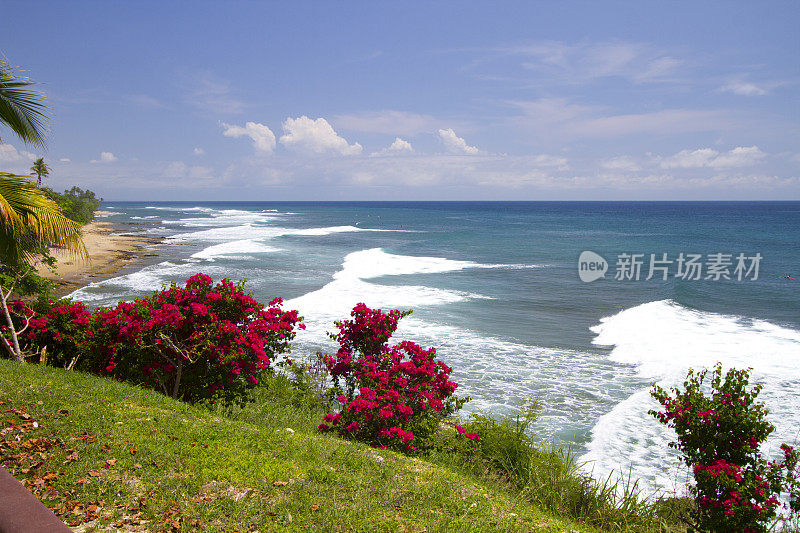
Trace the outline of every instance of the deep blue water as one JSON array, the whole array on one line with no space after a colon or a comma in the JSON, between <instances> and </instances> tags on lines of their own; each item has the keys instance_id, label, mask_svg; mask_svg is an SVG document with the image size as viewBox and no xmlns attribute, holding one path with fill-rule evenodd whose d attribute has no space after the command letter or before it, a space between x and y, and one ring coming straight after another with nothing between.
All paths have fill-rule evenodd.
<instances>
[{"instance_id":1,"label":"deep blue water","mask_svg":"<svg viewBox=\"0 0 800 533\"><path fill-rule=\"evenodd\" d=\"M149 293L174 280L180 283L196 272L235 279L249 278L248 286L262 302L279 295L304 315L309 328L296 339L295 356L332 348L324 333L358 301L380 308L414 308L397 335L434 347L453 368L461 392L474 398L468 409L507 412L533 396L545 404L536 432L571 443L599 474L633 468L634 475L671 489L677 483L665 466L667 433L648 417L648 385L652 380L668 385L680 382L689 366L727 365L754 368L756 377L766 382L763 395L779 424L775 439L798 440L800 400L800 202L308 202L142 203L108 202L103 208L113 213L101 220L135 223L141 230L165 237L158 262L135 272L81 289L74 296L96 306ZM668 280L646 278L651 253L675 261L680 253L689 254L731 254L730 280L688 280L674 277L678 265L670 265ZM605 278L586 284L578 277L578 256L587 249L601 255L610 265ZM644 254L640 280L614 280L618 255ZM758 278L734 279L737 254L750 258L760 253ZM795 281L779 277L795 273Z\"/></svg>"}]
</instances>

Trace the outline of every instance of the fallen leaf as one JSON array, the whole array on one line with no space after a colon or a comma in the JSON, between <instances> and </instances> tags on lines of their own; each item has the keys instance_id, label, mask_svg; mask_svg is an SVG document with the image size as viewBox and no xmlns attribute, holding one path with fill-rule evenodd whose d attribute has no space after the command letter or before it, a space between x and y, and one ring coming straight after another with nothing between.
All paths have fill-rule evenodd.
<instances>
[{"instance_id":1,"label":"fallen leaf","mask_svg":"<svg viewBox=\"0 0 800 533\"><path fill-rule=\"evenodd\" d=\"M288 482L284 481L274 481L273 484L275 486L284 486L288 484Z\"/></svg>"},{"instance_id":2,"label":"fallen leaf","mask_svg":"<svg viewBox=\"0 0 800 533\"><path fill-rule=\"evenodd\" d=\"M88 473L88 475L94 477L98 477L102 475L102 472L101 472L97 470L89 470Z\"/></svg>"},{"instance_id":3,"label":"fallen leaf","mask_svg":"<svg viewBox=\"0 0 800 533\"><path fill-rule=\"evenodd\" d=\"M311 510L314 511L318 511L320 507L320 505L318 504L314 504L311 506Z\"/></svg>"},{"instance_id":4,"label":"fallen leaf","mask_svg":"<svg viewBox=\"0 0 800 533\"><path fill-rule=\"evenodd\" d=\"M136 447L131 447L129 451L130 455L135 455L137 451Z\"/></svg>"}]
</instances>

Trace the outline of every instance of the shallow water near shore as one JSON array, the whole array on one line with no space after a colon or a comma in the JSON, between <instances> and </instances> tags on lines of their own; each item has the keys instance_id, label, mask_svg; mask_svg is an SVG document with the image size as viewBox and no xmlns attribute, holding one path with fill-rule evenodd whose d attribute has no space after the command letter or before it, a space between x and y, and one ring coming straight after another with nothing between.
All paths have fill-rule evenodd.
<instances>
[{"instance_id":1,"label":"shallow water near shore","mask_svg":"<svg viewBox=\"0 0 800 533\"><path fill-rule=\"evenodd\" d=\"M800 280L781 277L798 272L800 202L723 203L537 202L503 203L420 202L272 203L146 203L106 202L107 222L135 222L149 235L165 238L158 260L138 270L81 288L72 295L90 305L108 305L152 292L173 280L179 283L201 271L216 278L249 279L247 286L261 302L282 295L286 307L299 309L309 329L299 334L293 348L295 358L334 347L324 334L358 302L381 308L413 308L415 313L402 321L396 337L435 347L440 357L453 367L460 394L473 396L466 410L508 413L531 397L541 399L544 410L535 430L540 437L558 439L572 446L599 478L613 471L631 474L645 490L679 490L685 480L665 445L672 436L646 413L654 405L648 393L651 381L668 387L682 382L688 368L708 367L720 360L725 366L754 367L754 378L765 383L762 395L777 429L768 444L773 451L779 443L800 441ZM675 278L677 263L670 264L666 281L658 272L647 281L650 254L675 260L681 254L732 254L728 280ZM578 277L578 256L589 249L609 262L605 277L587 284ZM644 253L640 279L615 280L619 254ZM752 270L739 281L734 270L738 253L750 257L761 254L757 280Z\"/></svg>"}]
</instances>

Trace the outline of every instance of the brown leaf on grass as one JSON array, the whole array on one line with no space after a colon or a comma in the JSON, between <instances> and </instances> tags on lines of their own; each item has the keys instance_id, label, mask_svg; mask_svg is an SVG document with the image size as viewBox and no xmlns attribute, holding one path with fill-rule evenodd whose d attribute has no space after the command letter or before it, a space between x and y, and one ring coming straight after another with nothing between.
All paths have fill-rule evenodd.
<instances>
[{"instance_id":1,"label":"brown leaf on grass","mask_svg":"<svg viewBox=\"0 0 800 533\"><path fill-rule=\"evenodd\" d=\"M110 451L111 448L106 444L104 444L101 446L101 450L104 451Z\"/></svg>"},{"instance_id":2,"label":"brown leaf on grass","mask_svg":"<svg viewBox=\"0 0 800 533\"><path fill-rule=\"evenodd\" d=\"M288 484L288 482L284 481L274 481L273 484L273 486L284 486Z\"/></svg>"},{"instance_id":3,"label":"brown leaf on grass","mask_svg":"<svg viewBox=\"0 0 800 533\"><path fill-rule=\"evenodd\" d=\"M141 469L142 467L142 465L137 463L137 464L132 465L135 467L133 468Z\"/></svg>"},{"instance_id":4,"label":"brown leaf on grass","mask_svg":"<svg viewBox=\"0 0 800 533\"><path fill-rule=\"evenodd\" d=\"M135 447L131 447L129 451L130 455L135 455L137 451L137 448Z\"/></svg>"},{"instance_id":5,"label":"brown leaf on grass","mask_svg":"<svg viewBox=\"0 0 800 533\"><path fill-rule=\"evenodd\" d=\"M108 469L112 466L117 462L117 459L115 458L111 458L106 460L103 466L104 469Z\"/></svg>"},{"instance_id":6,"label":"brown leaf on grass","mask_svg":"<svg viewBox=\"0 0 800 533\"><path fill-rule=\"evenodd\" d=\"M98 470L89 470L88 473L89 476L94 477L100 477L102 474L102 472Z\"/></svg>"},{"instance_id":7,"label":"brown leaf on grass","mask_svg":"<svg viewBox=\"0 0 800 533\"><path fill-rule=\"evenodd\" d=\"M311 511L318 511L320 509L320 505L315 503L311 507Z\"/></svg>"}]
</instances>

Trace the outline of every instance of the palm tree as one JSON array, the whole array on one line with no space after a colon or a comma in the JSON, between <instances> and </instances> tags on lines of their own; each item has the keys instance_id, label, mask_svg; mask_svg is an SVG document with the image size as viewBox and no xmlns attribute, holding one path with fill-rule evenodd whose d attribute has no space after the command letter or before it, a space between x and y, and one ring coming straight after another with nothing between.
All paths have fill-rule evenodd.
<instances>
[{"instance_id":1,"label":"palm tree","mask_svg":"<svg viewBox=\"0 0 800 533\"><path fill-rule=\"evenodd\" d=\"M61 247L85 257L86 251L79 234L79 225L63 216L57 204L46 197L41 189L22 176L0 172L0 262L17 267L24 263L30 263L37 255L36 251L51 246ZM14 73L13 69L4 61L0 59L0 124L8 127L27 143L44 146L43 130L48 117L45 113L44 96L41 92L27 88L35 83ZM38 174L40 184L42 176L47 176L50 169L39 157L30 170Z\"/></svg>"},{"instance_id":2,"label":"palm tree","mask_svg":"<svg viewBox=\"0 0 800 533\"><path fill-rule=\"evenodd\" d=\"M41 187L42 181L43 176L47 177L51 169L46 163L45 165L43 158L37 158L34 162L33 166L30 168L32 175L36 174L38 178L37 184Z\"/></svg>"},{"instance_id":3,"label":"palm tree","mask_svg":"<svg viewBox=\"0 0 800 533\"><path fill-rule=\"evenodd\" d=\"M52 246L62 247L85 258L88 254L79 234L80 225L64 217L56 203L45 196L42 189L23 176L0 172L0 268L3 272L5 280L0 286L0 302L10 340L3 333L0 337L3 346L17 361L25 362L18 337L28 326L30 318L23 317L25 323L18 331L12 320L12 313L8 304L16 285L32 271L32 265L39 253ZM35 83L16 75L8 64L0 59L0 126L7 126L26 143L44 146L44 130L47 119L43 93L27 88ZM37 162L47 169L41 157Z\"/></svg>"}]
</instances>

